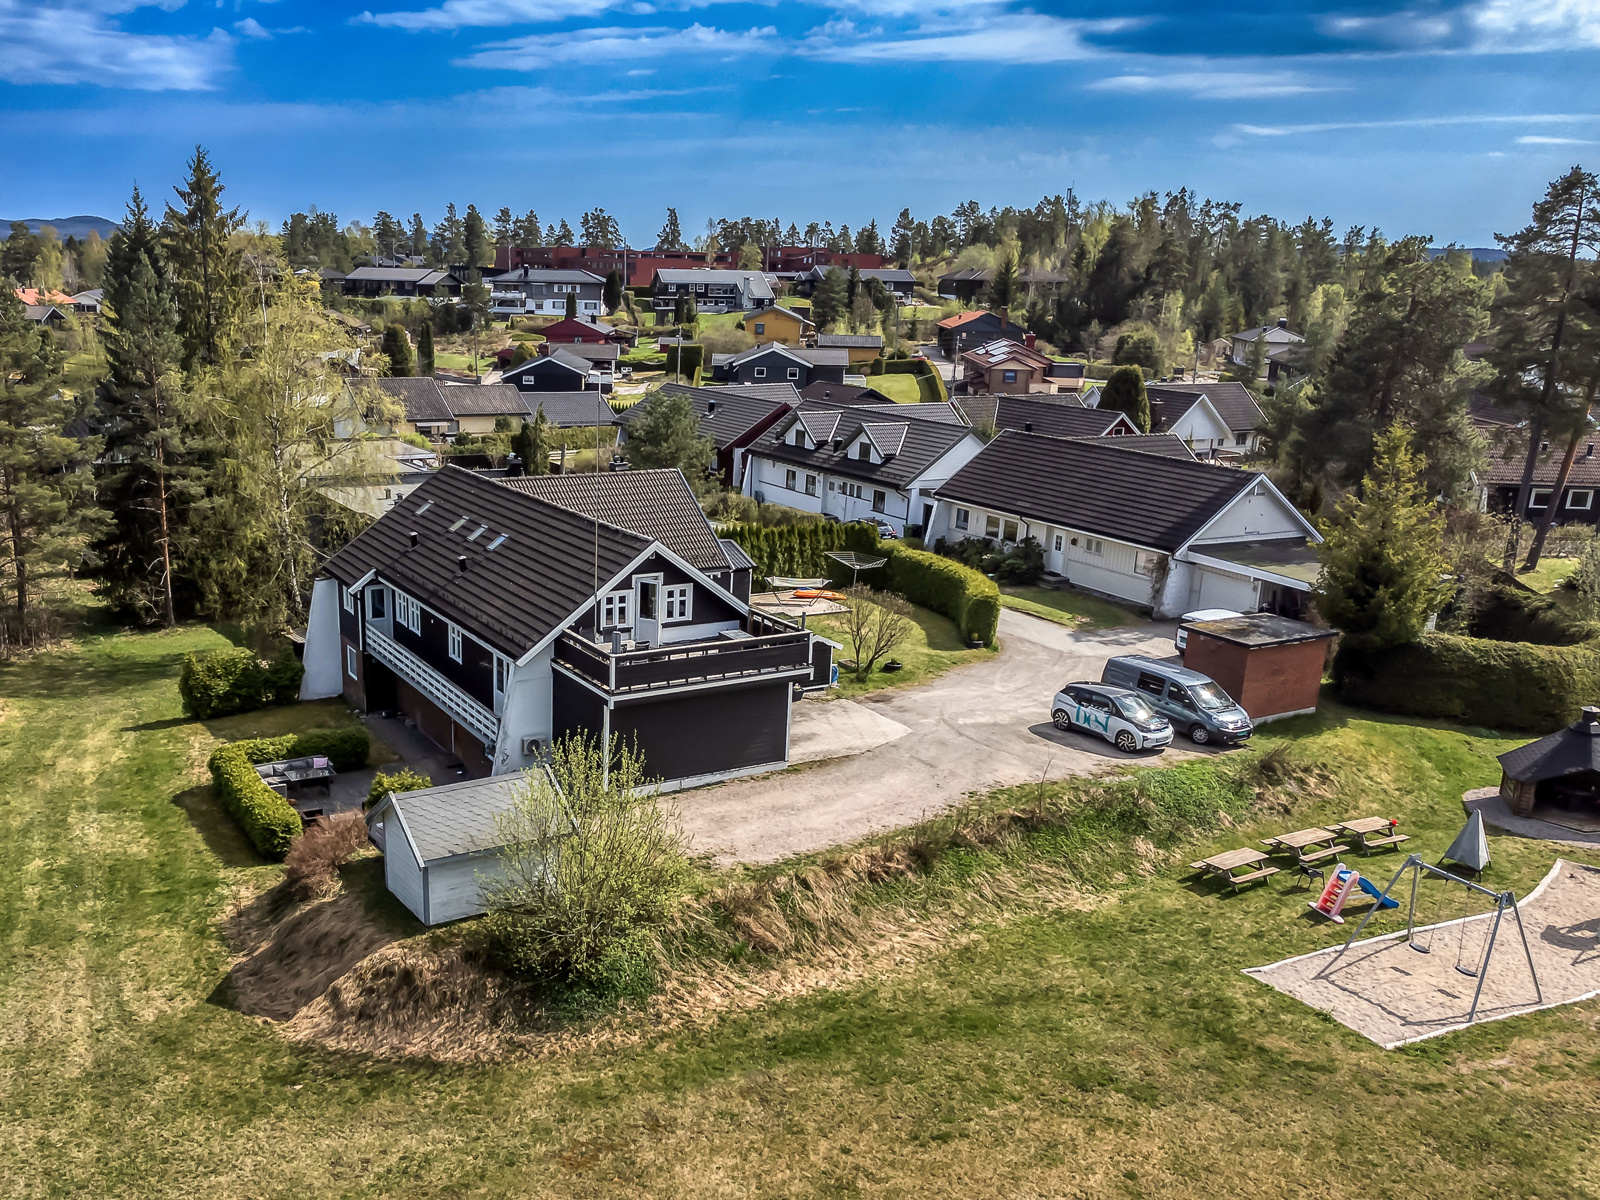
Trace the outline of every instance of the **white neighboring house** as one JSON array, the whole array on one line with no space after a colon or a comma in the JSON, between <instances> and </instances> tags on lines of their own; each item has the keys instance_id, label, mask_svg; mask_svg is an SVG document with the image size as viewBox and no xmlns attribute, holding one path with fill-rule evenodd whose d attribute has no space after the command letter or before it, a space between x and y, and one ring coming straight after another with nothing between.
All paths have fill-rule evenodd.
<instances>
[{"instance_id":1,"label":"white neighboring house","mask_svg":"<svg viewBox=\"0 0 1600 1200\"><path fill-rule=\"evenodd\" d=\"M1179 382L1147 385L1152 411L1152 429L1180 434L1202 458L1228 452L1235 454L1252 453L1260 448L1265 417L1255 399L1243 384L1229 381L1205 383ZM1216 425L1219 421L1226 434L1219 438Z\"/></svg>"},{"instance_id":2,"label":"white neighboring house","mask_svg":"<svg viewBox=\"0 0 1600 1200\"><path fill-rule=\"evenodd\" d=\"M981 451L984 442L966 426L943 419L924 419L888 411L891 406L871 406L871 411L806 401L748 447L743 485L745 495L846 521L882 519L902 535L907 524L924 526L933 518L934 492ZM912 410L919 406L892 406Z\"/></svg>"},{"instance_id":3,"label":"white neighboring house","mask_svg":"<svg viewBox=\"0 0 1600 1200\"><path fill-rule=\"evenodd\" d=\"M1249 366L1252 346L1258 342L1263 343L1266 376L1269 381L1276 381L1281 371L1293 371L1304 337L1289 330L1287 317L1281 317L1276 324L1252 328L1230 335L1232 363L1236 366Z\"/></svg>"},{"instance_id":4,"label":"white neighboring house","mask_svg":"<svg viewBox=\"0 0 1600 1200\"><path fill-rule=\"evenodd\" d=\"M1263 474L1129 448L1152 439L1116 438L1070 439L1004 431L938 490L936 512L926 535L930 542L975 537L1010 543L1032 535L1044 546L1046 570L1071 585L1170 617L1202 607L1299 615L1319 569L1314 547L1322 537Z\"/></svg>"}]
</instances>

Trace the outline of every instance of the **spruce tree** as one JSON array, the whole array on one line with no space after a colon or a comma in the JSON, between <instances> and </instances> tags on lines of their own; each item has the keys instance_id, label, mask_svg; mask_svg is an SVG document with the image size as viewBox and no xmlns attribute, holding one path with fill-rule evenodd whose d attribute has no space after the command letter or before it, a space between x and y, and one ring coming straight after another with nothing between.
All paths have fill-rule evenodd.
<instances>
[{"instance_id":1,"label":"spruce tree","mask_svg":"<svg viewBox=\"0 0 1600 1200\"><path fill-rule=\"evenodd\" d=\"M549 454L553 447L550 426L541 406L532 421L525 421L512 440L512 450L522 460L524 475L547 475L550 470Z\"/></svg>"},{"instance_id":2,"label":"spruce tree","mask_svg":"<svg viewBox=\"0 0 1600 1200\"><path fill-rule=\"evenodd\" d=\"M391 323L386 327L382 343L382 351L389 359L388 376L393 377L410 377L413 373L413 358L412 349L404 326L399 323Z\"/></svg>"},{"instance_id":3,"label":"spruce tree","mask_svg":"<svg viewBox=\"0 0 1600 1200\"><path fill-rule=\"evenodd\" d=\"M416 375L421 376L433 376L435 369L435 354L432 323L424 321L420 327L416 358Z\"/></svg>"},{"instance_id":4,"label":"spruce tree","mask_svg":"<svg viewBox=\"0 0 1600 1200\"><path fill-rule=\"evenodd\" d=\"M464 264L470 267L489 266L493 260L493 243L486 222L474 205L469 203L463 224L462 244Z\"/></svg>"},{"instance_id":5,"label":"spruce tree","mask_svg":"<svg viewBox=\"0 0 1600 1200\"><path fill-rule=\"evenodd\" d=\"M565 319L572 320L577 317L577 297L575 293L568 292L565 298Z\"/></svg>"},{"instance_id":6,"label":"spruce tree","mask_svg":"<svg viewBox=\"0 0 1600 1200\"><path fill-rule=\"evenodd\" d=\"M603 302L608 312L614 312L622 305L623 289L622 275L620 269L612 269L606 276L603 295Z\"/></svg>"},{"instance_id":7,"label":"spruce tree","mask_svg":"<svg viewBox=\"0 0 1600 1200\"><path fill-rule=\"evenodd\" d=\"M698 487L705 477L706 469L715 457L716 449L714 441L703 434L690 397L684 394L663 395L658 393L649 402L641 417L629 427L626 451L630 464L641 468L679 468L692 485Z\"/></svg>"},{"instance_id":8,"label":"spruce tree","mask_svg":"<svg viewBox=\"0 0 1600 1200\"><path fill-rule=\"evenodd\" d=\"M216 365L236 339L244 307L247 282L241 252L230 244L231 237L244 223L237 208L225 210L220 204L224 188L203 147L197 147L188 167L190 173L185 185L174 189L182 208L168 204L163 227L163 255L178 313L178 330L183 346L183 364L186 370L198 364Z\"/></svg>"},{"instance_id":9,"label":"spruce tree","mask_svg":"<svg viewBox=\"0 0 1600 1200\"><path fill-rule=\"evenodd\" d=\"M683 238L677 210L670 206L667 210L667 218L661 230L658 234L657 249L662 250L682 250L686 249Z\"/></svg>"},{"instance_id":10,"label":"spruce tree","mask_svg":"<svg viewBox=\"0 0 1600 1200\"><path fill-rule=\"evenodd\" d=\"M823 331L831 328L844 317L849 305L848 286L845 274L837 267L830 267L825 274L813 297L813 315L817 330Z\"/></svg>"},{"instance_id":11,"label":"spruce tree","mask_svg":"<svg viewBox=\"0 0 1600 1200\"><path fill-rule=\"evenodd\" d=\"M1142 370L1136 366L1122 366L1112 372L1106 384L1101 390L1099 408L1108 411L1120 411L1127 415L1141 433L1151 432L1152 416Z\"/></svg>"},{"instance_id":12,"label":"spruce tree","mask_svg":"<svg viewBox=\"0 0 1600 1200\"><path fill-rule=\"evenodd\" d=\"M78 565L87 537L94 533L104 514L93 504L88 467L98 450L98 439L80 440L65 436L62 429L79 414L69 392L62 387L63 358L49 331L33 326L20 299L9 289L0 289L0 577L4 582L7 615L0 622L9 644L29 644L40 635L41 585L53 569Z\"/></svg>"}]
</instances>

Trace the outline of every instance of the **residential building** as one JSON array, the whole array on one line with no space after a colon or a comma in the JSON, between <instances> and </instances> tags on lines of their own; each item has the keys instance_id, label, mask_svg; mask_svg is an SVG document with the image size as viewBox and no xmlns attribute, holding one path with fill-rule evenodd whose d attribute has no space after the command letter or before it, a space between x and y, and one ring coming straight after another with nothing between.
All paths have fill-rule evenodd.
<instances>
[{"instance_id":1,"label":"residential building","mask_svg":"<svg viewBox=\"0 0 1600 1200\"><path fill-rule=\"evenodd\" d=\"M653 249L641 251L625 248L560 246L556 247L501 247L497 249L495 267L502 271L525 267L560 270L582 270L604 277L614 270L620 271L625 284L630 287L649 287L658 269L690 268L707 266L731 268L737 266L737 255L731 251L706 252L702 251Z\"/></svg>"},{"instance_id":2,"label":"residential building","mask_svg":"<svg viewBox=\"0 0 1600 1200\"><path fill-rule=\"evenodd\" d=\"M768 343L737 354L712 356L713 378L733 384L789 382L799 389L816 382L842 383L850 362L847 350L782 346L777 343Z\"/></svg>"},{"instance_id":3,"label":"residential building","mask_svg":"<svg viewBox=\"0 0 1600 1200\"><path fill-rule=\"evenodd\" d=\"M800 403L800 396L792 383L783 382L735 387L700 387L671 383L664 384L644 400L618 414L619 444L626 447L629 429L650 411L650 406L672 396L687 396L699 421L699 433L711 439L716 447L715 460L705 465L716 472L725 487L740 491L745 468L745 457L751 445Z\"/></svg>"},{"instance_id":4,"label":"residential building","mask_svg":"<svg viewBox=\"0 0 1600 1200\"><path fill-rule=\"evenodd\" d=\"M882 255L837 251L814 247L770 247L763 250L763 270L778 274L803 274L815 269L825 270L830 267L838 267L847 272L852 265L861 273L871 270L879 270L885 267L886 260Z\"/></svg>"},{"instance_id":5,"label":"residential building","mask_svg":"<svg viewBox=\"0 0 1600 1200\"><path fill-rule=\"evenodd\" d=\"M819 334L814 342L818 349L841 349L847 352L849 366L866 365L882 355L883 341L881 335L871 334L839 334Z\"/></svg>"},{"instance_id":6,"label":"residential building","mask_svg":"<svg viewBox=\"0 0 1600 1200\"><path fill-rule=\"evenodd\" d=\"M1153 428L1157 406L1161 409L1162 429L1174 429L1191 407L1190 397L1204 396L1232 436L1226 448L1242 454L1255 453L1260 447L1265 417L1254 397L1242 383L1231 382L1178 382L1147 385L1147 392L1152 404Z\"/></svg>"},{"instance_id":7,"label":"residential building","mask_svg":"<svg viewBox=\"0 0 1600 1200\"><path fill-rule=\"evenodd\" d=\"M1150 404L1152 431L1172 433L1187 442L1198 457L1212 458L1225 451L1233 450L1236 435L1206 393L1146 388Z\"/></svg>"},{"instance_id":8,"label":"residential building","mask_svg":"<svg viewBox=\"0 0 1600 1200\"><path fill-rule=\"evenodd\" d=\"M566 315L568 296L575 298L577 315L581 318L597 318L603 314L604 277L582 270L556 270L521 267L499 273L486 281L490 288L491 314L501 317L531 315Z\"/></svg>"},{"instance_id":9,"label":"residential building","mask_svg":"<svg viewBox=\"0 0 1600 1200\"><path fill-rule=\"evenodd\" d=\"M1291 375L1298 372L1300 349L1304 342L1304 337L1289 330L1287 317L1282 317L1273 325L1257 327L1230 335L1231 351L1230 358L1235 367L1248 366L1254 343L1263 342L1266 377L1269 382L1276 382L1281 374Z\"/></svg>"},{"instance_id":10,"label":"residential building","mask_svg":"<svg viewBox=\"0 0 1600 1200\"><path fill-rule=\"evenodd\" d=\"M958 299L965 304L971 304L983 294L995 275L992 269L969 268L942 275L939 281L938 293L941 297ZM1052 292L1067 282L1067 277L1041 268L1024 267L1018 270L1018 281L1030 297L1041 292Z\"/></svg>"},{"instance_id":11,"label":"residential building","mask_svg":"<svg viewBox=\"0 0 1600 1200\"><path fill-rule=\"evenodd\" d=\"M605 393L612 389L612 375L573 351L559 347L506 370L502 375L502 382L511 384L521 391L581 391L597 387Z\"/></svg>"},{"instance_id":12,"label":"residential building","mask_svg":"<svg viewBox=\"0 0 1600 1200\"><path fill-rule=\"evenodd\" d=\"M70 298L74 311L83 314L98 315L101 311L104 299L104 288L94 288L77 293Z\"/></svg>"},{"instance_id":13,"label":"residential building","mask_svg":"<svg viewBox=\"0 0 1600 1200\"><path fill-rule=\"evenodd\" d=\"M551 343L570 345L590 345L611 343L621 346L632 346L637 337L619 328L580 316L576 318L559 320L538 330Z\"/></svg>"},{"instance_id":14,"label":"residential building","mask_svg":"<svg viewBox=\"0 0 1600 1200\"><path fill-rule=\"evenodd\" d=\"M1053 394L1062 390L1076 391L1081 385L1083 377L1082 363L1058 362L1027 344L1001 338L962 352L959 357L964 388L970 393L1034 393Z\"/></svg>"},{"instance_id":15,"label":"residential building","mask_svg":"<svg viewBox=\"0 0 1600 1200\"><path fill-rule=\"evenodd\" d=\"M920 408L912 405L872 407L829 405L807 400L749 447L742 491L762 502L774 502L847 521L881 519L899 532L924 525L932 515L934 492L982 449L983 441L965 425L938 420L910 418L899 411Z\"/></svg>"},{"instance_id":16,"label":"residential building","mask_svg":"<svg viewBox=\"0 0 1600 1200\"><path fill-rule=\"evenodd\" d=\"M693 299L698 310L711 313L758 309L773 301L774 293L766 277L757 271L700 268L696 269L657 269L652 280L653 304L656 312L670 314L678 300L685 297Z\"/></svg>"},{"instance_id":17,"label":"residential building","mask_svg":"<svg viewBox=\"0 0 1600 1200\"><path fill-rule=\"evenodd\" d=\"M66 313L60 308L54 305L24 304L25 318L32 323L51 328L58 328L66 322Z\"/></svg>"},{"instance_id":18,"label":"residential building","mask_svg":"<svg viewBox=\"0 0 1600 1200\"><path fill-rule=\"evenodd\" d=\"M841 385L824 381L812 383L799 391L802 399L831 403L836 406L879 405L895 403L890 396L869 386L865 387L852 384Z\"/></svg>"},{"instance_id":19,"label":"residential building","mask_svg":"<svg viewBox=\"0 0 1600 1200\"><path fill-rule=\"evenodd\" d=\"M734 559L707 522L680 472L650 471L494 480L447 465L332 557L314 584L304 655L303 700L340 696L363 711L399 710L475 777L510 774L543 763L553 739L576 735L637 745L647 774L677 789L786 766L794 688L827 684L831 647L801 628L750 609L748 558Z\"/></svg>"},{"instance_id":20,"label":"residential building","mask_svg":"<svg viewBox=\"0 0 1600 1200\"><path fill-rule=\"evenodd\" d=\"M566 344L548 341L538 344L538 354L545 357L557 351L562 351L590 363L591 367L607 375L614 375L622 348L613 342L599 344L587 343Z\"/></svg>"},{"instance_id":21,"label":"residential building","mask_svg":"<svg viewBox=\"0 0 1600 1200\"><path fill-rule=\"evenodd\" d=\"M15 289L15 293L25 306L43 307L53 306L66 310L71 310L76 302L74 297L59 290L46 288L20 287Z\"/></svg>"},{"instance_id":22,"label":"residential building","mask_svg":"<svg viewBox=\"0 0 1600 1200\"><path fill-rule=\"evenodd\" d=\"M1531 522L1541 521L1554 505L1553 524L1600 525L1600 503L1596 503L1600 485L1600 461L1595 430L1591 429L1586 439L1580 442L1559 496L1553 494L1567 446L1565 437L1541 442L1528 501L1518 515ZM1515 510L1528 448L1525 438L1491 439L1486 469L1477 477L1480 508L1503 514Z\"/></svg>"},{"instance_id":23,"label":"residential building","mask_svg":"<svg viewBox=\"0 0 1600 1200\"><path fill-rule=\"evenodd\" d=\"M351 271L339 284L344 295L371 298L386 296L418 298L460 297L463 284L462 279L451 271L438 269L363 266Z\"/></svg>"},{"instance_id":24,"label":"residential building","mask_svg":"<svg viewBox=\"0 0 1600 1200\"><path fill-rule=\"evenodd\" d=\"M858 279L864 280L877 279L898 300L903 303L911 301L916 281L913 274L905 269L880 268L857 268ZM779 277L788 280L797 294L804 296L813 296L831 267L819 266L795 273L780 273ZM838 269L848 274L848 265L841 265Z\"/></svg>"},{"instance_id":25,"label":"residential building","mask_svg":"<svg viewBox=\"0 0 1600 1200\"><path fill-rule=\"evenodd\" d=\"M814 331L814 326L807 316L797 310L775 306L769 306L746 314L743 323L745 330L754 336L758 343L769 342L795 347L804 345Z\"/></svg>"},{"instance_id":26,"label":"residential building","mask_svg":"<svg viewBox=\"0 0 1600 1200\"><path fill-rule=\"evenodd\" d=\"M1137 435L1140 431L1125 414L1117 411L1090 409L1049 399L1014 395L991 394L959 397L955 402L972 427L997 431L1006 429L1064 437L1107 437Z\"/></svg>"},{"instance_id":27,"label":"residential building","mask_svg":"<svg viewBox=\"0 0 1600 1200\"><path fill-rule=\"evenodd\" d=\"M593 387L562 391L522 390L509 383L477 385L442 385L432 377L375 379L371 382L400 402L403 414L393 433L416 433L436 441L446 439L460 432L481 433L493 432L497 417L508 416L515 425L543 410L547 423L560 428L585 427L613 423L614 415L602 394Z\"/></svg>"},{"instance_id":28,"label":"residential building","mask_svg":"<svg viewBox=\"0 0 1600 1200\"><path fill-rule=\"evenodd\" d=\"M509 422L514 429L530 416L528 403L524 393L504 382L495 384L441 385L440 394L455 420L452 431L478 435L496 432L497 422Z\"/></svg>"},{"instance_id":29,"label":"residential building","mask_svg":"<svg viewBox=\"0 0 1600 1200\"><path fill-rule=\"evenodd\" d=\"M1160 618L1205 607L1299 615L1319 572L1315 547L1322 537L1264 475L1181 457L1170 435L1153 447L1145 437L1070 439L1004 430L937 491L937 508L927 535L932 540L977 537L1008 544L1032 536L1044 547L1046 571L1076 587L1151 610Z\"/></svg>"},{"instance_id":30,"label":"residential building","mask_svg":"<svg viewBox=\"0 0 1600 1200\"><path fill-rule=\"evenodd\" d=\"M936 323L939 350L953 363L964 350L1003 338L1031 347L1034 343L1034 337L1009 319L1007 313L976 310L957 314Z\"/></svg>"}]
</instances>

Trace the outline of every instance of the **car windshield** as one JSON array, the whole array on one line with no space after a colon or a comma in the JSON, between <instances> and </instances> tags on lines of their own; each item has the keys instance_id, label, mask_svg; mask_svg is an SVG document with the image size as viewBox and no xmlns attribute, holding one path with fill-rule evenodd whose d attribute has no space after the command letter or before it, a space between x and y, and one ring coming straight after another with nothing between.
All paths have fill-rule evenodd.
<instances>
[{"instance_id":1,"label":"car windshield","mask_svg":"<svg viewBox=\"0 0 1600 1200\"><path fill-rule=\"evenodd\" d=\"M1121 714L1128 719L1138 721L1148 721L1156 717L1157 713L1152 706L1141 697L1116 697L1116 703Z\"/></svg>"},{"instance_id":2,"label":"car windshield","mask_svg":"<svg viewBox=\"0 0 1600 1200\"><path fill-rule=\"evenodd\" d=\"M1211 710L1219 710L1234 707L1234 701L1215 682L1207 682L1191 686L1189 690L1196 702L1203 708Z\"/></svg>"}]
</instances>

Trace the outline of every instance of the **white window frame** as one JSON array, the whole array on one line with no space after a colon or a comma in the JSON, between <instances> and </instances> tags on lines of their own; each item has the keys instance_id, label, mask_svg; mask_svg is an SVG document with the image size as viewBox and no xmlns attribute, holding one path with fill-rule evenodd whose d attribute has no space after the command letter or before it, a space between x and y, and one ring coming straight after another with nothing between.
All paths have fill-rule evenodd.
<instances>
[{"instance_id":1,"label":"white window frame","mask_svg":"<svg viewBox=\"0 0 1600 1200\"><path fill-rule=\"evenodd\" d=\"M386 589L380 586L368 589L368 611L370 619L379 620L386 619L388 608L386 601Z\"/></svg>"},{"instance_id":2,"label":"white window frame","mask_svg":"<svg viewBox=\"0 0 1600 1200\"><path fill-rule=\"evenodd\" d=\"M347 613L354 614L356 610L355 596L351 590L341 585L341 591L343 608Z\"/></svg>"},{"instance_id":3,"label":"white window frame","mask_svg":"<svg viewBox=\"0 0 1600 1200\"><path fill-rule=\"evenodd\" d=\"M628 590L607 593L602 599L601 628L606 629L632 628L632 610L633 592Z\"/></svg>"},{"instance_id":4,"label":"white window frame","mask_svg":"<svg viewBox=\"0 0 1600 1200\"><path fill-rule=\"evenodd\" d=\"M447 627L447 652L451 660L460 664L463 660L463 641L462 630L451 622Z\"/></svg>"},{"instance_id":5,"label":"white window frame","mask_svg":"<svg viewBox=\"0 0 1600 1200\"><path fill-rule=\"evenodd\" d=\"M800 376L800 369L797 367L789 367L787 370L787 380L797 380Z\"/></svg>"},{"instance_id":6,"label":"white window frame","mask_svg":"<svg viewBox=\"0 0 1600 1200\"><path fill-rule=\"evenodd\" d=\"M1057 533L1054 537L1054 550L1059 553L1063 550L1064 542L1064 534Z\"/></svg>"},{"instance_id":7,"label":"white window frame","mask_svg":"<svg viewBox=\"0 0 1600 1200\"><path fill-rule=\"evenodd\" d=\"M1001 521L998 515L990 514L986 516L984 537L998 540L1001 532Z\"/></svg>"},{"instance_id":8,"label":"white window frame","mask_svg":"<svg viewBox=\"0 0 1600 1200\"><path fill-rule=\"evenodd\" d=\"M872 497L872 511L882 514L887 515L887 494L886 490L880 489L874 489Z\"/></svg>"},{"instance_id":9,"label":"white window frame","mask_svg":"<svg viewBox=\"0 0 1600 1200\"><path fill-rule=\"evenodd\" d=\"M809 496L815 496L818 494L817 481L817 476L807 473L805 477L805 494Z\"/></svg>"},{"instance_id":10,"label":"white window frame","mask_svg":"<svg viewBox=\"0 0 1600 1200\"><path fill-rule=\"evenodd\" d=\"M1104 552L1104 544L1103 539L1091 537L1085 537L1083 548L1085 554L1097 556L1103 556Z\"/></svg>"},{"instance_id":11,"label":"white window frame","mask_svg":"<svg viewBox=\"0 0 1600 1200\"><path fill-rule=\"evenodd\" d=\"M495 697L503 697L508 686L511 673L511 663L502 656L494 654L494 665L493 690Z\"/></svg>"},{"instance_id":12,"label":"white window frame","mask_svg":"<svg viewBox=\"0 0 1600 1200\"><path fill-rule=\"evenodd\" d=\"M395 594L395 610L394 621L414 634L420 634L421 624L421 604L413 598L397 590Z\"/></svg>"},{"instance_id":13,"label":"white window frame","mask_svg":"<svg viewBox=\"0 0 1600 1200\"><path fill-rule=\"evenodd\" d=\"M1528 504L1528 509L1543 509L1549 507L1551 488L1533 488L1530 493Z\"/></svg>"},{"instance_id":14,"label":"white window frame","mask_svg":"<svg viewBox=\"0 0 1600 1200\"><path fill-rule=\"evenodd\" d=\"M1156 552L1135 549L1133 570L1135 574L1143 576L1151 576L1154 572L1159 556Z\"/></svg>"},{"instance_id":15,"label":"white window frame","mask_svg":"<svg viewBox=\"0 0 1600 1200\"><path fill-rule=\"evenodd\" d=\"M970 525L970 511L965 508L956 508L954 511L953 522L954 528L962 530L968 530Z\"/></svg>"},{"instance_id":16,"label":"white window frame","mask_svg":"<svg viewBox=\"0 0 1600 1200\"><path fill-rule=\"evenodd\" d=\"M1576 511L1588 511L1593 508L1594 489L1572 489L1567 494L1566 509ZM1575 503L1580 496L1584 498L1582 504Z\"/></svg>"},{"instance_id":17,"label":"white window frame","mask_svg":"<svg viewBox=\"0 0 1600 1200\"><path fill-rule=\"evenodd\" d=\"M798 491L798 471L792 468L785 468L785 486L787 490Z\"/></svg>"},{"instance_id":18,"label":"white window frame","mask_svg":"<svg viewBox=\"0 0 1600 1200\"><path fill-rule=\"evenodd\" d=\"M662 587L661 592L661 603L662 621L667 622L679 622L691 620L693 584L681 584Z\"/></svg>"},{"instance_id":19,"label":"white window frame","mask_svg":"<svg viewBox=\"0 0 1600 1200\"><path fill-rule=\"evenodd\" d=\"M359 680L358 667L358 656L356 647L346 644L346 656L345 669L348 677L353 680Z\"/></svg>"},{"instance_id":20,"label":"white window frame","mask_svg":"<svg viewBox=\"0 0 1600 1200\"><path fill-rule=\"evenodd\" d=\"M758 366L753 368L752 373L753 378L762 379L766 377L767 372L767 368L763 366Z\"/></svg>"}]
</instances>

